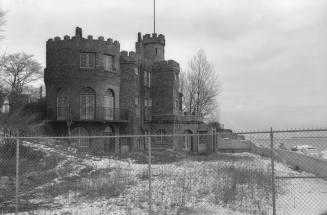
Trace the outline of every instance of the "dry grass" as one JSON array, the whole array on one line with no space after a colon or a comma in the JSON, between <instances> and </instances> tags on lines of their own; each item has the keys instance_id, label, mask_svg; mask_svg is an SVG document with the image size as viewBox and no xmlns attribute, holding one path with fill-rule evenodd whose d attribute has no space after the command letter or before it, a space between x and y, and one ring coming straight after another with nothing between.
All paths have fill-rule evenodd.
<instances>
[{"instance_id":1,"label":"dry grass","mask_svg":"<svg viewBox=\"0 0 327 215\"><path fill-rule=\"evenodd\" d=\"M96 198L104 196L107 197L113 197L118 196L128 188L135 184L137 180L133 176L122 170L118 168L118 170L108 172L104 170L99 171L92 174L86 177L81 178L81 181L77 185L80 189L81 195L84 196Z\"/></svg>"},{"instance_id":2,"label":"dry grass","mask_svg":"<svg viewBox=\"0 0 327 215\"><path fill-rule=\"evenodd\" d=\"M193 156L175 152L157 152L153 154L154 165L152 167L152 203L154 214L178 214L186 208L196 208L202 204L208 205L214 210L218 207L223 207L235 211L253 214L267 214L271 207L271 180L269 166L262 164L252 156L244 154L237 155L225 154L220 154L208 156ZM72 201L90 201L96 202L105 198L126 214L146 213L148 209L149 195L149 173L147 164L135 164L135 162L112 159L108 159L104 162L104 158L100 158L88 164L78 163L75 159L67 160L58 167L58 158L47 156L38 161L43 161L43 167L35 162L35 169L29 169L30 174L26 179L33 181L34 185L28 188L33 190L33 187L49 182L60 175L60 180L56 183L50 183L34 192L39 194L32 197L42 199L44 207L48 202L48 211L54 205L62 204L70 205ZM138 158L137 163L146 163L147 159L146 153L136 153L130 157ZM54 204L54 199L59 198L67 201ZM76 171L76 165L80 165L76 174L70 174L73 170ZM68 198L67 194L74 194ZM36 215L39 210L35 210Z\"/></svg>"}]
</instances>

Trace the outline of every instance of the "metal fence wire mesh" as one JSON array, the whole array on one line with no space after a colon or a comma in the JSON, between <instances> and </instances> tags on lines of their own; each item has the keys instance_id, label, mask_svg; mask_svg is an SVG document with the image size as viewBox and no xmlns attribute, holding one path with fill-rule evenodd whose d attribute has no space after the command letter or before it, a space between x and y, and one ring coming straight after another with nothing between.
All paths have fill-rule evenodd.
<instances>
[{"instance_id":1,"label":"metal fence wire mesh","mask_svg":"<svg viewBox=\"0 0 327 215\"><path fill-rule=\"evenodd\" d=\"M327 161L325 160L323 151L327 150L327 130L297 130L295 131L277 131L228 133L171 135L107 136L37 137L8 137L0 139L0 214L135 214L178 214L182 215L201 214L312 214L322 215L327 212ZM175 143L182 143L179 147Z\"/></svg>"},{"instance_id":2,"label":"metal fence wire mesh","mask_svg":"<svg viewBox=\"0 0 327 215\"><path fill-rule=\"evenodd\" d=\"M271 158L275 165L274 171L275 197L275 208L276 214L314 214L321 215L327 213L327 152L327 132L324 128L317 130L289 130L256 133L254 132L249 132L245 134L246 139L251 140L255 145L252 150L253 153ZM269 132L272 138L268 138Z\"/></svg>"}]
</instances>

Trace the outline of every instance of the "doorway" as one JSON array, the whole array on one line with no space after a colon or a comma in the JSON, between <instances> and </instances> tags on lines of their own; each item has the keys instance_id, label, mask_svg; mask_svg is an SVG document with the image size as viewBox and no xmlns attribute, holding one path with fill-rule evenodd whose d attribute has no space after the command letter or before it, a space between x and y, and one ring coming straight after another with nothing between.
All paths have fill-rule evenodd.
<instances>
[{"instance_id":1,"label":"doorway","mask_svg":"<svg viewBox=\"0 0 327 215\"><path fill-rule=\"evenodd\" d=\"M104 140L104 152L107 153L115 153L115 138L110 136L114 136L114 131L111 126L107 126L104 131L104 136L106 136L106 138Z\"/></svg>"},{"instance_id":2,"label":"doorway","mask_svg":"<svg viewBox=\"0 0 327 215\"><path fill-rule=\"evenodd\" d=\"M85 149L89 147L89 138L85 138L89 136L89 135L88 131L85 128L81 127L75 127L71 132L71 136L75 137L79 137L77 138L72 138L72 145L81 149L82 148L84 148ZM83 138L80 138L81 137Z\"/></svg>"},{"instance_id":3,"label":"doorway","mask_svg":"<svg viewBox=\"0 0 327 215\"><path fill-rule=\"evenodd\" d=\"M186 130L184 133L184 150L189 151L193 151L193 141L192 132L190 130Z\"/></svg>"}]
</instances>

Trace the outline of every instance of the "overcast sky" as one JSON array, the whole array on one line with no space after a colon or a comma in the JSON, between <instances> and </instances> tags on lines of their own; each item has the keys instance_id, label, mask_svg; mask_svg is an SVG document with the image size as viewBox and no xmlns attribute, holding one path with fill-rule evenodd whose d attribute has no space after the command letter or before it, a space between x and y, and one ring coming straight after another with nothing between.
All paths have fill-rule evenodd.
<instances>
[{"instance_id":1,"label":"overcast sky","mask_svg":"<svg viewBox=\"0 0 327 215\"><path fill-rule=\"evenodd\" d=\"M166 59L173 59L179 62L182 69L186 67L188 61L200 48L204 49L209 59L219 74L222 85L222 91L219 99L221 120L226 127L236 130L279 128L306 128L327 127L327 0L207 0L203 1L193 0L157 0L157 17L156 32L166 35ZM2 0L1 6L7 13L4 39L1 44L2 50L6 49L9 53L22 51L32 54L45 66L45 41L56 36L73 35L75 26L82 27L84 36L91 35L95 37L102 36L120 41L121 50L134 50L134 44L137 38L137 32L153 33L153 7L152 0L18 0Z\"/></svg>"}]
</instances>

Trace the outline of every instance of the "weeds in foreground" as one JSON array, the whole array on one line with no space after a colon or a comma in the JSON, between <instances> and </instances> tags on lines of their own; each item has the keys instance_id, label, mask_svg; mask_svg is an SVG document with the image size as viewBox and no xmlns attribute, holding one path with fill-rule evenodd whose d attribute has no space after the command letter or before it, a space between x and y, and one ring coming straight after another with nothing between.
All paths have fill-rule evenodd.
<instances>
[{"instance_id":1,"label":"weeds in foreground","mask_svg":"<svg viewBox=\"0 0 327 215\"><path fill-rule=\"evenodd\" d=\"M79 187L81 191L81 195L89 197L96 198L103 196L108 197L115 197L120 195L123 191L131 186L136 183L136 179L131 175L121 169L117 169L117 170L109 172L105 171L105 170L94 173L91 175L81 179L80 183L77 183L77 187Z\"/></svg>"},{"instance_id":2,"label":"weeds in foreground","mask_svg":"<svg viewBox=\"0 0 327 215\"><path fill-rule=\"evenodd\" d=\"M171 155L164 164L153 164L152 169L152 200L153 210L155 214L177 214L185 208L192 207L196 207L200 204L208 203L212 207L223 207L232 210L254 214L265 214L271 207L271 181L269 167L255 163L252 156L241 156L229 155L201 157L190 156L185 160L185 154L181 155ZM147 165L137 165L132 162L117 161L113 159L102 160L100 159L92 164L83 166L76 175L71 175L66 177L62 177L58 183L49 184L41 190L43 197L47 196L51 199L62 196L63 199L68 199L67 204L78 199L85 199L96 201L102 198L114 200L115 199L121 199L117 207L123 208L127 214L134 210L138 210L144 212L148 211L149 193L149 174ZM42 178L47 181L55 177L54 173L50 168L47 175L37 174L37 170L28 176L35 181L41 180L38 184L43 183ZM70 161L64 165L60 165L62 169L58 172L64 172L68 174L72 171L71 167L78 164ZM56 163L55 160L44 167L51 167ZM165 156L161 155L156 160L163 160ZM67 193L72 193L71 199L67 197ZM170 158L176 161L171 163ZM43 162L41 158L40 163Z\"/></svg>"},{"instance_id":3,"label":"weeds in foreground","mask_svg":"<svg viewBox=\"0 0 327 215\"><path fill-rule=\"evenodd\" d=\"M222 206L232 210L254 214L267 214L271 207L271 177L268 168L263 166L254 166L249 159L247 162L248 168L244 168L243 163L245 162L240 159L234 162L186 162L182 164L165 166L161 165L155 166L153 170L153 197L155 208L155 213L160 214L165 214L168 207L171 214L175 214L183 208L201 204L201 201L209 202L213 205ZM138 200L134 200L136 205ZM143 175L145 175L145 169Z\"/></svg>"}]
</instances>

